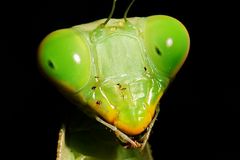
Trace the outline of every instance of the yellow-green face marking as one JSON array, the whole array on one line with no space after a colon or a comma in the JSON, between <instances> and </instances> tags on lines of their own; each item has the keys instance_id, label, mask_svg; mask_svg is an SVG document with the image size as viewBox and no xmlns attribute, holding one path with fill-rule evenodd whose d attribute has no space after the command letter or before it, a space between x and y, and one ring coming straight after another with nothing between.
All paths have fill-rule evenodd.
<instances>
[{"instance_id":1,"label":"yellow-green face marking","mask_svg":"<svg viewBox=\"0 0 240 160\"><path fill-rule=\"evenodd\" d=\"M128 135L138 135L145 131L151 122L154 116L156 107L161 97L168 85L171 78L175 76L187 57L190 43L187 31L181 23L175 19L167 16L151 16L144 18L129 18L127 22L122 19L111 19L106 26L102 26L103 20L81 25L66 29L56 31L48 35L42 42L39 48L39 64L46 76L65 94L76 103L85 111L90 110L91 114L100 117L110 124L114 125L120 130Z\"/></svg>"}]
</instances>

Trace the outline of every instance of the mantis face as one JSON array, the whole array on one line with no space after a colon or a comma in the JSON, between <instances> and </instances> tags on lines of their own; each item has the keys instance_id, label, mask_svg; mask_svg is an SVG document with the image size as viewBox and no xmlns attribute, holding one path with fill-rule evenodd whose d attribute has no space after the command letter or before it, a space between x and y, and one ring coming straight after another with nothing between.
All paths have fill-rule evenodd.
<instances>
[{"instance_id":1,"label":"mantis face","mask_svg":"<svg viewBox=\"0 0 240 160\"><path fill-rule=\"evenodd\" d=\"M162 95L167 87L172 77L174 77L186 59L190 45L189 36L184 26L176 19L166 16L157 15L144 18L129 18L127 22L122 19L111 19L107 25L102 25L105 19L94 22L56 31L48 35L40 44L38 57L40 66L44 74L56 85L59 90L83 109L95 117L101 118L103 123L110 126L114 131L114 127L121 132L129 136L136 136L146 133L154 118L156 108Z\"/></svg>"}]
</instances>

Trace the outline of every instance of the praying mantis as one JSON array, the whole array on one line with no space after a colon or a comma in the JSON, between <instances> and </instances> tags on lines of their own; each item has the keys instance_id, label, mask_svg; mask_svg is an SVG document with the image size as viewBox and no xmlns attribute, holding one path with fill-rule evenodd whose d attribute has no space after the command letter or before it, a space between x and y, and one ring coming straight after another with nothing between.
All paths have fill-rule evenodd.
<instances>
[{"instance_id":1,"label":"praying mantis","mask_svg":"<svg viewBox=\"0 0 240 160\"><path fill-rule=\"evenodd\" d=\"M147 17L141 17L127 18L127 13L135 0L132 1L125 12L123 19L116 19L112 18L117 0L113 0L113 6L110 14L108 18L55 31L46 36L40 44L38 51L38 59L39 65L44 76L53 83L60 92L73 103L77 105L78 110L72 116L72 123L67 124L60 130L57 155L57 160L104 159L152 159L150 148L147 142L149 138L152 128L160 110L159 103L160 99L166 90L172 79L174 78L186 59L189 51L190 41L189 34L183 24L176 19L165 15L155 15Z\"/></svg>"}]
</instances>

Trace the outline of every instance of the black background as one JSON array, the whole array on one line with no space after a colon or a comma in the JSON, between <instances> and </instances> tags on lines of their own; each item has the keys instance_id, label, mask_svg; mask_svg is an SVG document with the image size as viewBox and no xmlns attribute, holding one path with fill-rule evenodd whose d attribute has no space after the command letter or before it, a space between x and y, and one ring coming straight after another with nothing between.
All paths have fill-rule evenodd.
<instances>
[{"instance_id":1,"label":"black background","mask_svg":"<svg viewBox=\"0 0 240 160\"><path fill-rule=\"evenodd\" d=\"M191 45L189 55L185 63L175 79L161 100L161 111L150 138L155 159L172 159L172 157L197 159L199 157L206 157L206 154L210 154L214 157L222 157L223 152L231 155L239 150L239 116L240 112L237 91L237 82L238 69L235 55L240 53L235 48L239 44L232 38L237 37L237 27L236 20L237 10L233 9L234 4L225 2L202 1L172 0L137 0L129 12L129 17L137 16L141 17L159 14L169 15L178 19L185 25L189 32L191 40ZM2 138L4 148L9 159L17 158L50 160L55 159L55 154L58 129L69 111L75 107L70 103L49 83L39 73L36 62L37 47L42 39L49 33L55 30L93 21L107 17L111 9L112 0L66 1L43 1L37 0L33 2L10 2L2 7L6 9L2 14L2 40L7 43L3 45L3 49L1 61L1 74L3 99L1 105L2 123L1 132L5 134ZM122 18L124 12L130 1L118 0L113 18Z\"/></svg>"}]
</instances>

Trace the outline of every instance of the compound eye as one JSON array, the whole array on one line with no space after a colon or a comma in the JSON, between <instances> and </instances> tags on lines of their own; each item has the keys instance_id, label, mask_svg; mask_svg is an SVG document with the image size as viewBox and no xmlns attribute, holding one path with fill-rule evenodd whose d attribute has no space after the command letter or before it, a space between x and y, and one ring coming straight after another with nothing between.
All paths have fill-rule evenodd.
<instances>
[{"instance_id":1,"label":"compound eye","mask_svg":"<svg viewBox=\"0 0 240 160\"><path fill-rule=\"evenodd\" d=\"M38 54L38 59L40 67L45 75L56 84L61 89L66 89L72 92L76 92L81 88L88 82L90 75L90 59L91 59L89 50L87 44L78 32L72 29L63 29L52 32L48 35L41 43L39 47Z\"/></svg>"},{"instance_id":2,"label":"compound eye","mask_svg":"<svg viewBox=\"0 0 240 160\"><path fill-rule=\"evenodd\" d=\"M190 43L189 35L186 29L181 22L173 18L168 16L159 15L157 16L151 16L146 19L144 38L146 46L150 59L157 71L166 76L170 78L175 76L178 71L181 67L185 60L188 54Z\"/></svg>"}]
</instances>

